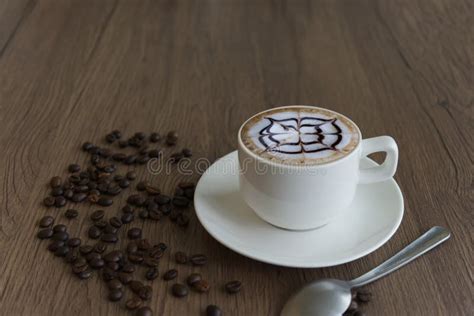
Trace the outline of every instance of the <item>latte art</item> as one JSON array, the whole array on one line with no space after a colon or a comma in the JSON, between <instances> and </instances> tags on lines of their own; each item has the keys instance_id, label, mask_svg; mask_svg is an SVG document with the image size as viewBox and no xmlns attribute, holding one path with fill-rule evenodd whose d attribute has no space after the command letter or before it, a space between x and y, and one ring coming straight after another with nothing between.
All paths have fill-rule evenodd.
<instances>
[{"instance_id":1,"label":"latte art","mask_svg":"<svg viewBox=\"0 0 474 316\"><path fill-rule=\"evenodd\" d=\"M299 165L324 163L338 159L350 153L357 145L359 141L359 132L353 123L343 116L332 111L310 107L289 107L270 110L250 119L244 126L240 136L245 146L257 155L274 161Z\"/></svg>"}]
</instances>

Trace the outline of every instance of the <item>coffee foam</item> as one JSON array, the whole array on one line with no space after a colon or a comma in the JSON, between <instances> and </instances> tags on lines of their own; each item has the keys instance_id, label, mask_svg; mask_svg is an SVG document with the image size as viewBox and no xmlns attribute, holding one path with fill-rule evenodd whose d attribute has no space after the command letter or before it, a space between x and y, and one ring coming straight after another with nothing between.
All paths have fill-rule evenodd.
<instances>
[{"instance_id":1,"label":"coffee foam","mask_svg":"<svg viewBox=\"0 0 474 316\"><path fill-rule=\"evenodd\" d=\"M347 155L356 148L360 140L359 132L356 126L344 116L331 111L319 108L296 106L269 110L252 118L243 126L240 137L245 146L254 153L263 158L280 163L296 165L313 165L325 163L339 159Z\"/></svg>"}]
</instances>

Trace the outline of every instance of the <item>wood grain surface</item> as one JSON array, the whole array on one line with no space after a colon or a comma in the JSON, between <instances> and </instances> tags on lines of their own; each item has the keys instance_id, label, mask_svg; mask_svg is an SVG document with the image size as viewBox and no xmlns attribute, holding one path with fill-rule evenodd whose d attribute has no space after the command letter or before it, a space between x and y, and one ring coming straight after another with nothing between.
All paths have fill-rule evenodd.
<instances>
[{"instance_id":1,"label":"wood grain surface","mask_svg":"<svg viewBox=\"0 0 474 316\"><path fill-rule=\"evenodd\" d=\"M450 241L394 274L366 287L374 293L373 301L361 308L369 315L473 315L473 195L474 13L473 1L430 0L406 1L237 1L41 0L4 0L0 2L0 230L0 315L128 315L122 303L108 303L106 286L97 276L87 281L77 281L66 264L45 250L48 243L35 238L38 219L47 214L55 216L58 223L67 223L71 234L86 239L87 217L95 207L80 205L80 218L68 223L60 211L43 207L40 202L48 191L47 183L52 175L66 175L66 166L72 162L84 163L88 156L79 149L83 141L102 142L105 134L116 128L126 133L180 130L180 146L191 146L196 156L214 160L236 148L236 131L246 117L272 106L290 104L318 104L348 115L359 125L365 137L389 134L397 140L401 156L396 178L405 196L405 215L399 230L387 244L364 258L339 266L321 269L289 269L256 262L226 249L206 233L193 214L190 227L184 231L166 221L158 223L136 221L150 240L167 242L171 249L209 255L209 264L203 268L179 267L181 279L193 270L200 271L214 285L210 293L179 299L170 296L170 284L156 279L151 305L157 315L201 315L208 303L218 304L229 315L277 315L288 296L307 282L323 277L352 278L379 264L433 225L443 225L454 232ZM170 193L180 179L198 180L200 175L184 176L174 171L169 175L153 175L140 167L140 175ZM245 288L236 296L227 295L219 288L226 280L241 279ZM111 217L123 204L127 194L122 194L107 211ZM166 255L160 265L160 272L177 265Z\"/></svg>"}]
</instances>

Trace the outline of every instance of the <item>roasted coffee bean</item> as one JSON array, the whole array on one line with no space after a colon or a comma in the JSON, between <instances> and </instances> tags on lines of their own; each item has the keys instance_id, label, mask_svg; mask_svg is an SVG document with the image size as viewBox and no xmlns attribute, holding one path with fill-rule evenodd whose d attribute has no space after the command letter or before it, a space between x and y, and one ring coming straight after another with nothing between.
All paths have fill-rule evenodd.
<instances>
[{"instance_id":1,"label":"roasted coffee bean","mask_svg":"<svg viewBox=\"0 0 474 316\"><path fill-rule=\"evenodd\" d=\"M106 221L104 220L99 220L94 223L94 226L102 230L103 228L104 230L106 226L110 224Z\"/></svg>"},{"instance_id":2,"label":"roasted coffee bean","mask_svg":"<svg viewBox=\"0 0 474 316\"><path fill-rule=\"evenodd\" d=\"M136 280L131 280L128 285L132 292L137 293L145 285L141 282Z\"/></svg>"},{"instance_id":3,"label":"roasted coffee bean","mask_svg":"<svg viewBox=\"0 0 474 316\"><path fill-rule=\"evenodd\" d=\"M63 231L59 232L57 232L53 234L52 238L55 240L66 241L69 239L69 234L67 232Z\"/></svg>"},{"instance_id":4,"label":"roasted coffee bean","mask_svg":"<svg viewBox=\"0 0 474 316\"><path fill-rule=\"evenodd\" d=\"M108 233L106 233L101 236L101 241L109 243L116 243L118 241L118 237L114 234Z\"/></svg>"},{"instance_id":5,"label":"roasted coffee bean","mask_svg":"<svg viewBox=\"0 0 474 316\"><path fill-rule=\"evenodd\" d=\"M159 243L158 244L153 246L154 249L158 249L162 251L163 253L168 247L165 243L161 242Z\"/></svg>"},{"instance_id":6,"label":"roasted coffee bean","mask_svg":"<svg viewBox=\"0 0 474 316\"><path fill-rule=\"evenodd\" d=\"M113 200L109 198L104 197L100 197L98 201L97 202L98 205L105 207L109 206L113 204Z\"/></svg>"},{"instance_id":7,"label":"roasted coffee bean","mask_svg":"<svg viewBox=\"0 0 474 316\"><path fill-rule=\"evenodd\" d=\"M51 196L49 196L45 198L44 197L43 204L48 207L55 205L55 198Z\"/></svg>"},{"instance_id":8,"label":"roasted coffee bean","mask_svg":"<svg viewBox=\"0 0 474 316\"><path fill-rule=\"evenodd\" d=\"M204 280L200 280L193 284L193 289L194 289L199 292L202 293L208 292L210 288L210 285L208 281Z\"/></svg>"},{"instance_id":9,"label":"roasted coffee bean","mask_svg":"<svg viewBox=\"0 0 474 316\"><path fill-rule=\"evenodd\" d=\"M66 218L71 219L76 218L79 214L77 210L73 209L69 209L67 210L66 210L64 214Z\"/></svg>"},{"instance_id":10,"label":"roasted coffee bean","mask_svg":"<svg viewBox=\"0 0 474 316\"><path fill-rule=\"evenodd\" d=\"M67 230L67 226L66 226L62 224L58 224L53 227L53 231L54 233L61 232L66 232Z\"/></svg>"},{"instance_id":11,"label":"roasted coffee bean","mask_svg":"<svg viewBox=\"0 0 474 316\"><path fill-rule=\"evenodd\" d=\"M119 271L118 275L117 275L119 280L125 285L129 284L132 280L132 275L128 273L120 272Z\"/></svg>"},{"instance_id":12,"label":"roasted coffee bean","mask_svg":"<svg viewBox=\"0 0 474 316\"><path fill-rule=\"evenodd\" d=\"M151 210L153 211L149 211L149 218L153 220L157 221L161 220L163 216L164 216L162 212L158 210Z\"/></svg>"},{"instance_id":13,"label":"roasted coffee bean","mask_svg":"<svg viewBox=\"0 0 474 316\"><path fill-rule=\"evenodd\" d=\"M78 164L70 164L68 167L68 171L72 173L74 173L79 172L81 168L80 167Z\"/></svg>"},{"instance_id":14,"label":"roasted coffee bean","mask_svg":"<svg viewBox=\"0 0 474 316\"><path fill-rule=\"evenodd\" d=\"M99 228L95 226L91 226L88 231L88 234L89 238L94 239L98 239L100 237L102 233L100 229Z\"/></svg>"},{"instance_id":15,"label":"roasted coffee bean","mask_svg":"<svg viewBox=\"0 0 474 316\"><path fill-rule=\"evenodd\" d=\"M93 251L93 247L89 245L84 245L79 247L79 251L82 255L86 255L92 252Z\"/></svg>"},{"instance_id":16,"label":"roasted coffee bean","mask_svg":"<svg viewBox=\"0 0 474 316\"><path fill-rule=\"evenodd\" d=\"M102 259L101 255L100 254L95 252L90 252L92 253L87 254L85 257L88 262L92 261L93 260L97 260Z\"/></svg>"},{"instance_id":17,"label":"roasted coffee bean","mask_svg":"<svg viewBox=\"0 0 474 316\"><path fill-rule=\"evenodd\" d=\"M98 211L94 211L90 216L90 218L92 221L96 221L100 220L104 218L105 212L102 210L96 210Z\"/></svg>"},{"instance_id":18,"label":"roasted coffee bean","mask_svg":"<svg viewBox=\"0 0 474 316\"><path fill-rule=\"evenodd\" d=\"M127 246L127 252L130 253L134 253L138 251L138 246L136 242L134 241L130 241Z\"/></svg>"},{"instance_id":19,"label":"roasted coffee bean","mask_svg":"<svg viewBox=\"0 0 474 316\"><path fill-rule=\"evenodd\" d=\"M100 195L100 194L93 193L89 193L89 195L87 197L88 201L93 204L95 204L99 201Z\"/></svg>"},{"instance_id":20,"label":"roasted coffee bean","mask_svg":"<svg viewBox=\"0 0 474 316\"><path fill-rule=\"evenodd\" d=\"M107 134L105 137L106 142L108 143L112 143L116 141L116 138L114 134Z\"/></svg>"},{"instance_id":21,"label":"roasted coffee bean","mask_svg":"<svg viewBox=\"0 0 474 316\"><path fill-rule=\"evenodd\" d=\"M82 241L81 240L80 238L72 238L67 241L67 245L72 248L75 248L80 246Z\"/></svg>"},{"instance_id":22,"label":"roasted coffee bean","mask_svg":"<svg viewBox=\"0 0 474 316\"><path fill-rule=\"evenodd\" d=\"M68 179L69 182L74 184L78 184L81 180L80 176L76 174L73 174L69 176Z\"/></svg>"},{"instance_id":23,"label":"roasted coffee bean","mask_svg":"<svg viewBox=\"0 0 474 316\"><path fill-rule=\"evenodd\" d=\"M222 311L218 306L214 305L208 305L206 309L206 316L222 316Z\"/></svg>"},{"instance_id":24,"label":"roasted coffee bean","mask_svg":"<svg viewBox=\"0 0 474 316\"><path fill-rule=\"evenodd\" d=\"M90 266L95 269L99 269L103 267L104 267L105 263L106 262L102 259L92 259L90 262Z\"/></svg>"},{"instance_id":25,"label":"roasted coffee bean","mask_svg":"<svg viewBox=\"0 0 474 316\"><path fill-rule=\"evenodd\" d=\"M120 186L113 184L109 184L107 188L106 194L113 196L119 195L118 194L121 192L122 188L121 190Z\"/></svg>"},{"instance_id":26,"label":"roasted coffee bean","mask_svg":"<svg viewBox=\"0 0 474 316\"><path fill-rule=\"evenodd\" d=\"M106 262L116 262L120 261L123 257L123 253L119 250L114 250L106 254L103 258Z\"/></svg>"},{"instance_id":27,"label":"roasted coffee bean","mask_svg":"<svg viewBox=\"0 0 474 316\"><path fill-rule=\"evenodd\" d=\"M146 134L143 132L138 132L134 134L134 137L140 140L142 140L146 138Z\"/></svg>"},{"instance_id":28,"label":"roasted coffee bean","mask_svg":"<svg viewBox=\"0 0 474 316\"><path fill-rule=\"evenodd\" d=\"M146 209L149 211L155 211L159 210L159 206L152 198L148 198L145 203Z\"/></svg>"},{"instance_id":29,"label":"roasted coffee bean","mask_svg":"<svg viewBox=\"0 0 474 316\"><path fill-rule=\"evenodd\" d=\"M157 248L153 247L153 248L149 250L149 256L152 258L156 259L160 259L163 255L163 250L162 250L159 248Z\"/></svg>"},{"instance_id":30,"label":"roasted coffee bean","mask_svg":"<svg viewBox=\"0 0 474 316\"><path fill-rule=\"evenodd\" d=\"M175 261L180 264L186 264L188 261L188 256L183 252L179 251L175 253Z\"/></svg>"},{"instance_id":31,"label":"roasted coffee bean","mask_svg":"<svg viewBox=\"0 0 474 316\"><path fill-rule=\"evenodd\" d=\"M188 206L190 202L189 199L184 196L174 196L172 200L172 204L177 207L186 207Z\"/></svg>"},{"instance_id":32,"label":"roasted coffee bean","mask_svg":"<svg viewBox=\"0 0 474 316\"><path fill-rule=\"evenodd\" d=\"M130 253L128 256L128 260L133 263L139 264L143 262L144 260L143 256L141 254L137 253Z\"/></svg>"},{"instance_id":33,"label":"roasted coffee bean","mask_svg":"<svg viewBox=\"0 0 474 316\"><path fill-rule=\"evenodd\" d=\"M154 198L155 202L159 205L163 205L168 204L171 202L171 198L169 196L165 195L161 194L163 195L159 195Z\"/></svg>"},{"instance_id":34,"label":"roasted coffee bean","mask_svg":"<svg viewBox=\"0 0 474 316\"><path fill-rule=\"evenodd\" d=\"M117 279L111 279L107 284L107 285L110 290L117 289L121 289L123 288L123 284Z\"/></svg>"},{"instance_id":35,"label":"roasted coffee bean","mask_svg":"<svg viewBox=\"0 0 474 316\"><path fill-rule=\"evenodd\" d=\"M147 270L145 274L145 278L148 280L153 280L157 278L159 274L158 269L155 267Z\"/></svg>"},{"instance_id":36,"label":"roasted coffee bean","mask_svg":"<svg viewBox=\"0 0 474 316\"><path fill-rule=\"evenodd\" d=\"M62 179L58 176L55 176L51 178L50 183L51 188L53 188L60 187L62 183Z\"/></svg>"},{"instance_id":37,"label":"roasted coffee bean","mask_svg":"<svg viewBox=\"0 0 474 316\"><path fill-rule=\"evenodd\" d=\"M184 196L184 189L180 188L181 187L176 187L174 193L174 197L179 196Z\"/></svg>"},{"instance_id":38,"label":"roasted coffee bean","mask_svg":"<svg viewBox=\"0 0 474 316\"><path fill-rule=\"evenodd\" d=\"M143 302L140 298L134 297L128 300L127 301L125 305L128 310L135 310L141 307L143 303ZM150 316L152 315L150 314L148 314ZM145 315L146 315L146 314L142 314Z\"/></svg>"},{"instance_id":39,"label":"roasted coffee bean","mask_svg":"<svg viewBox=\"0 0 474 316\"><path fill-rule=\"evenodd\" d=\"M124 179L126 178L122 175L118 174L116 176L115 174L113 178L115 182L119 182L123 180Z\"/></svg>"},{"instance_id":40,"label":"roasted coffee bean","mask_svg":"<svg viewBox=\"0 0 474 316\"><path fill-rule=\"evenodd\" d=\"M58 196L60 196L64 194L64 192L63 188L60 187L56 187L51 190L51 195L55 197Z\"/></svg>"},{"instance_id":41,"label":"roasted coffee bean","mask_svg":"<svg viewBox=\"0 0 474 316\"><path fill-rule=\"evenodd\" d=\"M48 250L52 252L54 252L59 248L65 245L66 244L62 241L52 241L48 246Z\"/></svg>"},{"instance_id":42,"label":"roasted coffee bean","mask_svg":"<svg viewBox=\"0 0 474 316\"><path fill-rule=\"evenodd\" d=\"M88 269L87 270L80 272L76 274L80 279L87 279L91 277L92 275L92 270Z\"/></svg>"},{"instance_id":43,"label":"roasted coffee bean","mask_svg":"<svg viewBox=\"0 0 474 316\"><path fill-rule=\"evenodd\" d=\"M125 213L132 213L133 215L134 211L131 207L130 205L124 205L126 206L122 207L122 212Z\"/></svg>"},{"instance_id":44,"label":"roasted coffee bean","mask_svg":"<svg viewBox=\"0 0 474 316\"><path fill-rule=\"evenodd\" d=\"M225 290L228 292L226 293L233 294L238 293L241 289L242 285L240 281L234 280L235 281L231 281L225 284Z\"/></svg>"},{"instance_id":45,"label":"roasted coffee bean","mask_svg":"<svg viewBox=\"0 0 474 316\"><path fill-rule=\"evenodd\" d=\"M137 175L135 171L130 171L126 173L126 177L127 179L132 181L136 179L137 177Z\"/></svg>"},{"instance_id":46,"label":"roasted coffee bean","mask_svg":"<svg viewBox=\"0 0 474 316\"><path fill-rule=\"evenodd\" d=\"M44 216L39 222L39 227L46 228L46 227L50 227L54 222L54 218L51 216Z\"/></svg>"},{"instance_id":47,"label":"roasted coffee bean","mask_svg":"<svg viewBox=\"0 0 474 316\"><path fill-rule=\"evenodd\" d=\"M149 218L149 214L148 210L144 209L145 210L141 210L139 213L139 217L143 219L147 219Z\"/></svg>"},{"instance_id":48,"label":"roasted coffee bean","mask_svg":"<svg viewBox=\"0 0 474 316\"><path fill-rule=\"evenodd\" d=\"M108 248L106 244L101 242L96 243L93 247L93 251L96 253L100 254L104 253L107 249Z\"/></svg>"},{"instance_id":49,"label":"roasted coffee bean","mask_svg":"<svg viewBox=\"0 0 474 316\"><path fill-rule=\"evenodd\" d=\"M111 217L109 221L110 225L111 225L116 228L120 228L122 225L122 224L121 220L117 217Z\"/></svg>"},{"instance_id":50,"label":"roasted coffee bean","mask_svg":"<svg viewBox=\"0 0 474 316\"><path fill-rule=\"evenodd\" d=\"M135 163L137 159L137 156L135 155L130 155L125 158L124 163L128 165L131 165Z\"/></svg>"},{"instance_id":51,"label":"roasted coffee bean","mask_svg":"<svg viewBox=\"0 0 474 316\"><path fill-rule=\"evenodd\" d=\"M150 159L150 157L146 154L147 155L143 154L138 156L136 162L139 164L143 164L147 163Z\"/></svg>"},{"instance_id":52,"label":"roasted coffee bean","mask_svg":"<svg viewBox=\"0 0 474 316\"><path fill-rule=\"evenodd\" d=\"M362 290L358 290L356 296L356 300L361 303L367 303L371 301L372 297L372 293L366 290L360 289Z\"/></svg>"},{"instance_id":53,"label":"roasted coffee bean","mask_svg":"<svg viewBox=\"0 0 474 316\"><path fill-rule=\"evenodd\" d=\"M130 184L129 180L125 179L122 180L118 183L120 187L120 188L124 189L129 187L130 185Z\"/></svg>"},{"instance_id":54,"label":"roasted coffee bean","mask_svg":"<svg viewBox=\"0 0 474 316\"><path fill-rule=\"evenodd\" d=\"M137 239L141 238L142 234L142 230L139 228L133 227L135 228L130 228L127 233L128 237L133 240L133 239Z\"/></svg>"},{"instance_id":55,"label":"roasted coffee bean","mask_svg":"<svg viewBox=\"0 0 474 316\"><path fill-rule=\"evenodd\" d=\"M71 199L72 201L77 203L80 202L84 201L87 197L87 194L83 193L75 193L72 197Z\"/></svg>"},{"instance_id":56,"label":"roasted coffee bean","mask_svg":"<svg viewBox=\"0 0 474 316\"><path fill-rule=\"evenodd\" d=\"M152 287L147 285L148 286L143 286L137 293L139 297L143 300L150 300L152 296Z\"/></svg>"},{"instance_id":57,"label":"roasted coffee bean","mask_svg":"<svg viewBox=\"0 0 474 316\"><path fill-rule=\"evenodd\" d=\"M88 151L94 146L93 144L89 142L85 142L84 144L83 142L82 148L84 151Z\"/></svg>"},{"instance_id":58,"label":"roasted coffee bean","mask_svg":"<svg viewBox=\"0 0 474 316\"><path fill-rule=\"evenodd\" d=\"M154 132L152 133L151 133L149 137L149 141L153 143L159 142L161 139L161 137L159 133Z\"/></svg>"},{"instance_id":59,"label":"roasted coffee bean","mask_svg":"<svg viewBox=\"0 0 474 316\"><path fill-rule=\"evenodd\" d=\"M171 214L172 210L172 208L170 204L165 204L160 207L160 210L164 216L167 216Z\"/></svg>"},{"instance_id":60,"label":"roasted coffee bean","mask_svg":"<svg viewBox=\"0 0 474 316\"><path fill-rule=\"evenodd\" d=\"M71 200L74 194L74 191L70 189L66 189L68 190L65 190L63 195L66 199L70 199Z\"/></svg>"},{"instance_id":61,"label":"roasted coffee bean","mask_svg":"<svg viewBox=\"0 0 474 316\"><path fill-rule=\"evenodd\" d=\"M139 250L149 250L152 246L148 239L144 238L146 239L141 239L137 241L137 245Z\"/></svg>"},{"instance_id":62,"label":"roasted coffee bean","mask_svg":"<svg viewBox=\"0 0 474 316\"><path fill-rule=\"evenodd\" d=\"M69 247L65 246L62 246L60 247L56 250L54 254L56 254L54 255L60 257L64 257L68 254L69 250Z\"/></svg>"},{"instance_id":63,"label":"roasted coffee bean","mask_svg":"<svg viewBox=\"0 0 474 316\"><path fill-rule=\"evenodd\" d=\"M352 300L350 304L345 313L349 312L350 313L355 313L358 308L358 304L356 300Z\"/></svg>"},{"instance_id":64,"label":"roasted coffee bean","mask_svg":"<svg viewBox=\"0 0 474 316\"><path fill-rule=\"evenodd\" d=\"M110 133L115 136L116 139L120 139L122 137L122 133L118 130L114 130Z\"/></svg>"},{"instance_id":65,"label":"roasted coffee bean","mask_svg":"<svg viewBox=\"0 0 474 316\"><path fill-rule=\"evenodd\" d=\"M64 258L65 262L67 263L71 263L75 262L78 258L78 251L75 249L70 249L69 251Z\"/></svg>"},{"instance_id":66,"label":"roasted coffee bean","mask_svg":"<svg viewBox=\"0 0 474 316\"><path fill-rule=\"evenodd\" d=\"M161 192L161 190L157 187L153 185L149 184L148 183L145 187L146 192L150 195L159 195Z\"/></svg>"},{"instance_id":67,"label":"roasted coffee bean","mask_svg":"<svg viewBox=\"0 0 474 316\"><path fill-rule=\"evenodd\" d=\"M114 289L109 291L108 299L113 302L120 301L122 299L123 295L123 291L120 289Z\"/></svg>"},{"instance_id":68,"label":"roasted coffee bean","mask_svg":"<svg viewBox=\"0 0 474 316\"><path fill-rule=\"evenodd\" d=\"M152 309L147 306L139 308L136 312L135 315L136 316L152 316L153 314Z\"/></svg>"},{"instance_id":69,"label":"roasted coffee bean","mask_svg":"<svg viewBox=\"0 0 474 316\"><path fill-rule=\"evenodd\" d=\"M159 260L151 257L148 257L144 258L143 264L148 267L157 267L159 264Z\"/></svg>"},{"instance_id":70,"label":"roasted coffee bean","mask_svg":"<svg viewBox=\"0 0 474 316\"><path fill-rule=\"evenodd\" d=\"M72 272L76 274L78 274L85 271L90 269L87 263L84 265L76 265L77 259L76 262L73 263L72 268Z\"/></svg>"},{"instance_id":71,"label":"roasted coffee bean","mask_svg":"<svg viewBox=\"0 0 474 316\"><path fill-rule=\"evenodd\" d=\"M168 281L175 279L178 275L178 271L175 269L171 269L164 273L163 276L163 280Z\"/></svg>"},{"instance_id":72,"label":"roasted coffee bean","mask_svg":"<svg viewBox=\"0 0 474 316\"><path fill-rule=\"evenodd\" d=\"M133 273L135 270L135 266L134 264L126 263L128 264L124 264L121 270L122 272L129 273Z\"/></svg>"},{"instance_id":73,"label":"roasted coffee bean","mask_svg":"<svg viewBox=\"0 0 474 316\"><path fill-rule=\"evenodd\" d=\"M182 227L187 227L189 224L189 218L186 214L182 213L178 216L177 220L177 224Z\"/></svg>"},{"instance_id":74,"label":"roasted coffee bean","mask_svg":"<svg viewBox=\"0 0 474 316\"><path fill-rule=\"evenodd\" d=\"M201 254L197 254L192 256L191 256L190 260L193 265L197 266L201 266L206 264L207 262L207 257L205 255Z\"/></svg>"},{"instance_id":75,"label":"roasted coffee bean","mask_svg":"<svg viewBox=\"0 0 474 316\"><path fill-rule=\"evenodd\" d=\"M166 144L169 145L175 145L177 143L178 139L178 133L175 131L171 131L167 134L166 139Z\"/></svg>"},{"instance_id":76,"label":"roasted coffee bean","mask_svg":"<svg viewBox=\"0 0 474 316\"><path fill-rule=\"evenodd\" d=\"M117 234L118 230L118 229L113 226L109 223L104 227L103 232L106 233L113 234Z\"/></svg>"},{"instance_id":77,"label":"roasted coffee bean","mask_svg":"<svg viewBox=\"0 0 474 316\"><path fill-rule=\"evenodd\" d=\"M186 282L191 287L198 282L202 280L202 278L201 274L197 273L192 273L187 277Z\"/></svg>"},{"instance_id":78,"label":"roasted coffee bean","mask_svg":"<svg viewBox=\"0 0 474 316\"><path fill-rule=\"evenodd\" d=\"M177 283L172 286L172 294L176 297L180 297L178 298L184 297L188 295L188 289L185 285L178 283Z\"/></svg>"},{"instance_id":79,"label":"roasted coffee bean","mask_svg":"<svg viewBox=\"0 0 474 316\"><path fill-rule=\"evenodd\" d=\"M150 185L148 182L144 181L141 181L137 184L136 189L139 191L145 191L147 186Z\"/></svg>"},{"instance_id":80,"label":"roasted coffee bean","mask_svg":"<svg viewBox=\"0 0 474 316\"><path fill-rule=\"evenodd\" d=\"M57 196L55 197L55 201L54 205L57 207L63 207L66 203L67 201L65 197L61 196Z\"/></svg>"},{"instance_id":81,"label":"roasted coffee bean","mask_svg":"<svg viewBox=\"0 0 474 316\"><path fill-rule=\"evenodd\" d=\"M183 153L184 157L188 157L188 158L192 156L192 152L191 149L187 148L184 148L182 151L182 155Z\"/></svg>"},{"instance_id":82,"label":"roasted coffee bean","mask_svg":"<svg viewBox=\"0 0 474 316\"><path fill-rule=\"evenodd\" d=\"M122 214L121 218L121 222L124 224L126 224L131 223L134 219L134 214L132 213L124 213L126 214Z\"/></svg>"}]
</instances>

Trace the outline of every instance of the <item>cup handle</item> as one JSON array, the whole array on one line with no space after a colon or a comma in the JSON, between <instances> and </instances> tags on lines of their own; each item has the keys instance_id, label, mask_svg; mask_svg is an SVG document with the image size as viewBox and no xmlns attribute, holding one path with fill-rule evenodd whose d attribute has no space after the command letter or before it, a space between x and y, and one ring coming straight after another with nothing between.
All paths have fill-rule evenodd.
<instances>
[{"instance_id":1,"label":"cup handle","mask_svg":"<svg viewBox=\"0 0 474 316\"><path fill-rule=\"evenodd\" d=\"M395 173L398 161L398 148L394 139L389 136L380 136L362 140L361 147L362 145L361 157L364 157L372 153L379 152L386 152L386 157L384 162L379 166L372 167L367 169L359 169L359 183L370 183L383 181L392 177Z\"/></svg>"}]
</instances>

